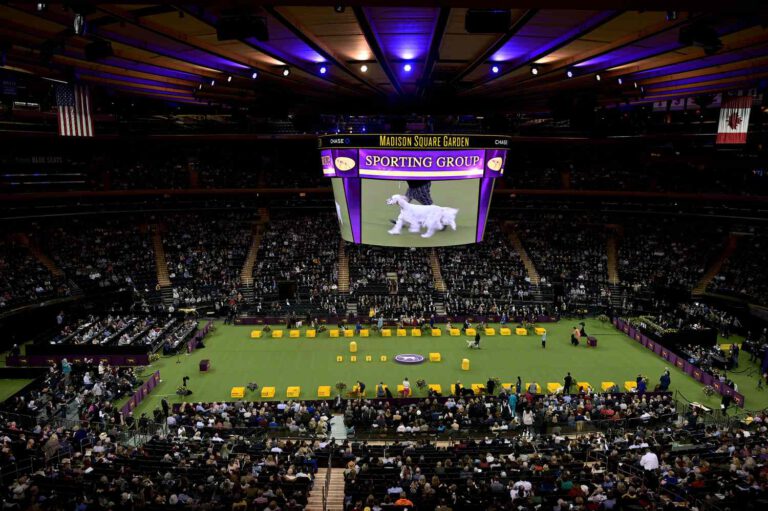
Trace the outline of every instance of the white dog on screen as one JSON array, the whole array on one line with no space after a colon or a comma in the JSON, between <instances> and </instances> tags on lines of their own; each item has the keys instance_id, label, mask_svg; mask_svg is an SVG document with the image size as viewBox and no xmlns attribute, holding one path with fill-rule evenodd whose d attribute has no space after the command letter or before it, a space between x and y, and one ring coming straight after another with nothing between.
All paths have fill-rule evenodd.
<instances>
[{"instance_id":1,"label":"white dog on screen","mask_svg":"<svg viewBox=\"0 0 768 511\"><path fill-rule=\"evenodd\" d=\"M404 225L408 225L408 231L412 233L419 233L425 228L428 230L421 235L422 238L429 238L433 236L436 231L441 230L446 227L451 227L455 232L456 228L456 216L459 210L454 208L431 205L423 205L411 204L405 196L397 194L391 197L386 201L388 205L398 205L401 209L393 228L388 231L389 234L399 235Z\"/></svg>"}]
</instances>

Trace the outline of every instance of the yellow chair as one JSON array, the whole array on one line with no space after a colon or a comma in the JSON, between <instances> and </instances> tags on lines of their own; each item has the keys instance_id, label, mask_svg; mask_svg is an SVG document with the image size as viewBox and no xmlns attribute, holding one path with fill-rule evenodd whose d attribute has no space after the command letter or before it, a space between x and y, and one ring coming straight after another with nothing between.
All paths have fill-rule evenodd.
<instances>
[{"instance_id":1,"label":"yellow chair","mask_svg":"<svg viewBox=\"0 0 768 511\"><path fill-rule=\"evenodd\" d=\"M336 361L339 362L343 362L344 358L343 356L339 355L336 356Z\"/></svg>"},{"instance_id":2,"label":"yellow chair","mask_svg":"<svg viewBox=\"0 0 768 511\"><path fill-rule=\"evenodd\" d=\"M367 391L363 391L361 395L359 392L359 388L360 388L358 384L354 384L351 390L351 394L354 396L359 397L365 397Z\"/></svg>"},{"instance_id":3,"label":"yellow chair","mask_svg":"<svg viewBox=\"0 0 768 511\"><path fill-rule=\"evenodd\" d=\"M392 332L391 329L382 329L381 332L383 337L390 337L392 336Z\"/></svg>"},{"instance_id":4,"label":"yellow chair","mask_svg":"<svg viewBox=\"0 0 768 511\"><path fill-rule=\"evenodd\" d=\"M561 387L560 383L554 382L548 382L547 385L547 389L548 393L552 394L557 392Z\"/></svg>"},{"instance_id":5,"label":"yellow chair","mask_svg":"<svg viewBox=\"0 0 768 511\"><path fill-rule=\"evenodd\" d=\"M584 388L585 391L588 391L589 388L591 388L591 384L589 382L585 382L583 381L581 382L577 382L577 390Z\"/></svg>"},{"instance_id":6,"label":"yellow chair","mask_svg":"<svg viewBox=\"0 0 768 511\"><path fill-rule=\"evenodd\" d=\"M605 392L612 388L616 385L615 382L609 381L602 381L601 384L601 390Z\"/></svg>"},{"instance_id":7,"label":"yellow chair","mask_svg":"<svg viewBox=\"0 0 768 511\"><path fill-rule=\"evenodd\" d=\"M244 398L245 392L245 387L232 387L230 396L232 397L230 398Z\"/></svg>"},{"instance_id":8,"label":"yellow chair","mask_svg":"<svg viewBox=\"0 0 768 511\"><path fill-rule=\"evenodd\" d=\"M466 358L463 358L461 364L461 369L464 371L469 371L470 369L470 360Z\"/></svg>"},{"instance_id":9,"label":"yellow chair","mask_svg":"<svg viewBox=\"0 0 768 511\"><path fill-rule=\"evenodd\" d=\"M381 355L380 357L380 361L383 362L387 362L387 356L385 355Z\"/></svg>"},{"instance_id":10,"label":"yellow chair","mask_svg":"<svg viewBox=\"0 0 768 511\"><path fill-rule=\"evenodd\" d=\"M309 338L316 338L316 330L312 329L310 329L306 331L306 337Z\"/></svg>"},{"instance_id":11,"label":"yellow chair","mask_svg":"<svg viewBox=\"0 0 768 511\"><path fill-rule=\"evenodd\" d=\"M369 337L370 335L370 331L367 329L362 329L360 332L360 337Z\"/></svg>"},{"instance_id":12,"label":"yellow chair","mask_svg":"<svg viewBox=\"0 0 768 511\"><path fill-rule=\"evenodd\" d=\"M484 384L476 383L471 383L471 388L476 395L478 395L484 393L486 389Z\"/></svg>"},{"instance_id":13,"label":"yellow chair","mask_svg":"<svg viewBox=\"0 0 768 511\"><path fill-rule=\"evenodd\" d=\"M496 335L496 331L495 328L485 328L485 335L488 336L494 336Z\"/></svg>"},{"instance_id":14,"label":"yellow chair","mask_svg":"<svg viewBox=\"0 0 768 511\"><path fill-rule=\"evenodd\" d=\"M372 356L370 355L366 355L365 357L365 361L368 362L372 362Z\"/></svg>"},{"instance_id":15,"label":"yellow chair","mask_svg":"<svg viewBox=\"0 0 768 511\"><path fill-rule=\"evenodd\" d=\"M397 395L401 397L404 390L404 386L402 384L398 384L397 387Z\"/></svg>"},{"instance_id":16,"label":"yellow chair","mask_svg":"<svg viewBox=\"0 0 768 511\"><path fill-rule=\"evenodd\" d=\"M459 336L460 334L460 329L459 329L454 328L450 329L450 336Z\"/></svg>"},{"instance_id":17,"label":"yellow chair","mask_svg":"<svg viewBox=\"0 0 768 511\"><path fill-rule=\"evenodd\" d=\"M283 330L273 330L271 335L273 339L274 338L282 338L283 336Z\"/></svg>"},{"instance_id":18,"label":"yellow chair","mask_svg":"<svg viewBox=\"0 0 768 511\"><path fill-rule=\"evenodd\" d=\"M339 336L339 330L337 329L333 329L329 330L330 337L334 338L338 338Z\"/></svg>"},{"instance_id":19,"label":"yellow chair","mask_svg":"<svg viewBox=\"0 0 768 511\"><path fill-rule=\"evenodd\" d=\"M358 350L357 342L355 341L351 341L349 344L349 349L350 353L356 353Z\"/></svg>"},{"instance_id":20,"label":"yellow chair","mask_svg":"<svg viewBox=\"0 0 768 511\"><path fill-rule=\"evenodd\" d=\"M474 336L477 333L475 328L467 328L466 331L466 335L470 336Z\"/></svg>"},{"instance_id":21,"label":"yellow chair","mask_svg":"<svg viewBox=\"0 0 768 511\"><path fill-rule=\"evenodd\" d=\"M429 384L428 386L430 390L431 390L440 394L442 394L442 388L440 384Z\"/></svg>"},{"instance_id":22,"label":"yellow chair","mask_svg":"<svg viewBox=\"0 0 768 511\"><path fill-rule=\"evenodd\" d=\"M433 352L429 353L429 361L432 362L440 362L441 360L441 353L437 352Z\"/></svg>"},{"instance_id":23,"label":"yellow chair","mask_svg":"<svg viewBox=\"0 0 768 511\"><path fill-rule=\"evenodd\" d=\"M353 363L357 362L357 356L355 355L351 355L350 358L350 362Z\"/></svg>"},{"instance_id":24,"label":"yellow chair","mask_svg":"<svg viewBox=\"0 0 768 511\"><path fill-rule=\"evenodd\" d=\"M407 333L406 329L399 329L399 327L396 331L396 336L399 337L404 337L408 334Z\"/></svg>"},{"instance_id":25,"label":"yellow chair","mask_svg":"<svg viewBox=\"0 0 768 511\"><path fill-rule=\"evenodd\" d=\"M411 336L418 337L419 337L422 335L422 331L418 328L412 328L411 331Z\"/></svg>"},{"instance_id":26,"label":"yellow chair","mask_svg":"<svg viewBox=\"0 0 768 511\"><path fill-rule=\"evenodd\" d=\"M528 333L527 329L523 328L516 328L515 330L515 334L519 336L527 336L528 334Z\"/></svg>"},{"instance_id":27,"label":"yellow chair","mask_svg":"<svg viewBox=\"0 0 768 511\"><path fill-rule=\"evenodd\" d=\"M344 337L346 338L350 338L354 336L354 331L351 329L345 329L344 332Z\"/></svg>"},{"instance_id":28,"label":"yellow chair","mask_svg":"<svg viewBox=\"0 0 768 511\"><path fill-rule=\"evenodd\" d=\"M325 398L330 397L331 393L331 386L318 386L317 393L318 397L321 398Z\"/></svg>"},{"instance_id":29,"label":"yellow chair","mask_svg":"<svg viewBox=\"0 0 768 511\"><path fill-rule=\"evenodd\" d=\"M535 383L533 382L526 382L524 386L524 387L526 391L530 390L532 394L537 394L541 392L541 387L538 383L534 384L537 386L536 387L535 389L531 389L531 386Z\"/></svg>"},{"instance_id":30,"label":"yellow chair","mask_svg":"<svg viewBox=\"0 0 768 511\"><path fill-rule=\"evenodd\" d=\"M541 327L535 327L534 329L535 335L543 335L546 333L546 329Z\"/></svg>"},{"instance_id":31,"label":"yellow chair","mask_svg":"<svg viewBox=\"0 0 768 511\"><path fill-rule=\"evenodd\" d=\"M250 336L253 339L261 338L262 336L262 331L260 330L252 330Z\"/></svg>"},{"instance_id":32,"label":"yellow chair","mask_svg":"<svg viewBox=\"0 0 768 511\"><path fill-rule=\"evenodd\" d=\"M501 385L503 389L510 391L514 389L515 385L514 383L502 383Z\"/></svg>"},{"instance_id":33,"label":"yellow chair","mask_svg":"<svg viewBox=\"0 0 768 511\"><path fill-rule=\"evenodd\" d=\"M624 388L627 392L631 392L637 389L637 382L635 381L625 381L624 384Z\"/></svg>"},{"instance_id":34,"label":"yellow chair","mask_svg":"<svg viewBox=\"0 0 768 511\"><path fill-rule=\"evenodd\" d=\"M288 386L287 389L286 396L289 398L298 398L300 395L300 386Z\"/></svg>"},{"instance_id":35,"label":"yellow chair","mask_svg":"<svg viewBox=\"0 0 768 511\"><path fill-rule=\"evenodd\" d=\"M261 397L264 398L274 398L275 394L275 387L271 386L267 387L263 387L261 393Z\"/></svg>"},{"instance_id":36,"label":"yellow chair","mask_svg":"<svg viewBox=\"0 0 768 511\"><path fill-rule=\"evenodd\" d=\"M442 330L441 330L437 328L433 328L432 330L431 328L431 336L436 337L438 337L442 335Z\"/></svg>"},{"instance_id":37,"label":"yellow chair","mask_svg":"<svg viewBox=\"0 0 768 511\"><path fill-rule=\"evenodd\" d=\"M511 334L511 329L509 328L504 327L500 328L500 335L503 336L510 336Z\"/></svg>"},{"instance_id":38,"label":"yellow chair","mask_svg":"<svg viewBox=\"0 0 768 511\"><path fill-rule=\"evenodd\" d=\"M293 329L289 331L289 338L299 338L300 336L300 331L298 330L293 330Z\"/></svg>"}]
</instances>

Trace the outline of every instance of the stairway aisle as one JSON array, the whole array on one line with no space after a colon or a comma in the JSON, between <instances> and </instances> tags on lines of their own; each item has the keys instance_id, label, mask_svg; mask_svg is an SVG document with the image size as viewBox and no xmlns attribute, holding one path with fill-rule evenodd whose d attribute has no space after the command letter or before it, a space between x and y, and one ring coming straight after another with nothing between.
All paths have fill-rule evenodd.
<instances>
[{"instance_id":1,"label":"stairway aisle","mask_svg":"<svg viewBox=\"0 0 768 511\"><path fill-rule=\"evenodd\" d=\"M509 240L513 247L517 252L523 264L532 287L532 292L534 299L538 301L543 299L540 287L540 276L533 261L528 254L523 245L522 241L511 222L507 221L502 226L502 231L506 233Z\"/></svg>"},{"instance_id":2,"label":"stairway aisle","mask_svg":"<svg viewBox=\"0 0 768 511\"><path fill-rule=\"evenodd\" d=\"M246 303L252 303L254 298L253 279L253 270L258 255L258 251L262 237L263 227L263 223L254 223L252 227L252 233L251 244L246 258L240 273L240 279L243 290L243 295Z\"/></svg>"},{"instance_id":3,"label":"stairway aisle","mask_svg":"<svg viewBox=\"0 0 768 511\"><path fill-rule=\"evenodd\" d=\"M332 468L331 472L326 511L343 511L344 507L344 477L342 468ZM318 468L315 478L313 489L310 493L305 511L323 511L322 501L323 489L327 475L328 468Z\"/></svg>"},{"instance_id":4,"label":"stairway aisle","mask_svg":"<svg viewBox=\"0 0 768 511\"><path fill-rule=\"evenodd\" d=\"M434 289L440 293L446 293L446 286L444 280L442 276L439 258L436 249L432 248L430 251L430 264L433 276L434 284Z\"/></svg>"},{"instance_id":5,"label":"stairway aisle","mask_svg":"<svg viewBox=\"0 0 768 511\"><path fill-rule=\"evenodd\" d=\"M738 243L738 234L730 233L721 251L715 259L711 263L706 271L698 283L692 291L692 295L697 296L703 294L708 286L720 271L725 263L735 251Z\"/></svg>"},{"instance_id":6,"label":"stairway aisle","mask_svg":"<svg viewBox=\"0 0 768 511\"><path fill-rule=\"evenodd\" d=\"M172 284L169 277L166 256L164 250L162 237L159 223L151 226L153 244L156 268L156 276L160 288L163 304L169 305L173 303L173 299Z\"/></svg>"},{"instance_id":7,"label":"stairway aisle","mask_svg":"<svg viewBox=\"0 0 768 511\"><path fill-rule=\"evenodd\" d=\"M346 256L345 244L344 240L340 240L338 252L338 282L337 284L339 293L349 293L349 262L347 254Z\"/></svg>"}]
</instances>

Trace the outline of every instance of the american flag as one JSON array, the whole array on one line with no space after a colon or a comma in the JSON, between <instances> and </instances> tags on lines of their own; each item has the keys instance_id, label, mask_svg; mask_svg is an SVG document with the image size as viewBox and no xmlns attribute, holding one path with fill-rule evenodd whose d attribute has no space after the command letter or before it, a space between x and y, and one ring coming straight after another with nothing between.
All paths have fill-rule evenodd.
<instances>
[{"instance_id":1,"label":"american flag","mask_svg":"<svg viewBox=\"0 0 768 511\"><path fill-rule=\"evenodd\" d=\"M94 135L90 96L87 86L81 85L75 85L64 84L56 86L56 103L58 107L58 120L59 132L60 136L91 137Z\"/></svg>"}]
</instances>

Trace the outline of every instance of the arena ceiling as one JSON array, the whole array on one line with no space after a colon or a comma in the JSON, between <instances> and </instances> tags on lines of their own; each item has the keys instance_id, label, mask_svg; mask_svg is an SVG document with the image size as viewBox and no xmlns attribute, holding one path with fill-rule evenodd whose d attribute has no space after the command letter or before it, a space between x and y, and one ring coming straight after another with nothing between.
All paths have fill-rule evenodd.
<instances>
[{"instance_id":1,"label":"arena ceiling","mask_svg":"<svg viewBox=\"0 0 768 511\"><path fill-rule=\"evenodd\" d=\"M244 102L293 101L323 105L383 105L446 102L450 105L490 104L499 109L529 108L546 104L553 96L592 93L601 101L651 101L759 86L768 80L768 2L648 2L584 0L578 10L566 8L571 1L507 2L468 1L319 1L275 2L132 3L68 2L0 2L0 38L7 68L42 77L81 81L126 94L192 103L201 101ZM512 6L510 24L503 33L468 33L464 26L467 8L495 7ZM261 16L267 21L268 41L253 37L219 40L216 29L222 18L232 14ZM86 55L87 46L104 41L111 43L111 56ZM86 27L77 35L72 22L81 13Z\"/></svg>"}]
</instances>

